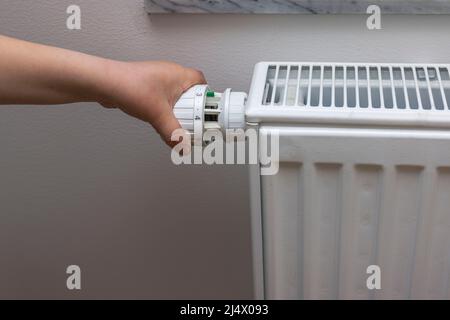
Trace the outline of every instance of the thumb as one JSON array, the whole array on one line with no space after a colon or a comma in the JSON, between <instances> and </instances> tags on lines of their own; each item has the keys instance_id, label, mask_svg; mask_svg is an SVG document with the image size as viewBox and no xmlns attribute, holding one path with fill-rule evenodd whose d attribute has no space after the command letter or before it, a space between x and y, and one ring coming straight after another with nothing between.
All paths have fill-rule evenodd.
<instances>
[{"instance_id":1,"label":"thumb","mask_svg":"<svg viewBox=\"0 0 450 320\"><path fill-rule=\"evenodd\" d=\"M171 141L171 137L173 132L177 129L181 129L181 126L174 114L171 106L168 105L163 109L168 110L162 115L152 124L166 144L172 147L179 143L177 141Z\"/></svg>"}]
</instances>

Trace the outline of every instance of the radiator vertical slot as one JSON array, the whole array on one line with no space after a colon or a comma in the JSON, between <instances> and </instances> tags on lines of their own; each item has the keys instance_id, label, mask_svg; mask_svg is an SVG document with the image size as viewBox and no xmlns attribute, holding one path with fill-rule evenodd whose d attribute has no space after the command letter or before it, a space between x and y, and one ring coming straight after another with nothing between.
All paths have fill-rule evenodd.
<instances>
[{"instance_id":1,"label":"radiator vertical slot","mask_svg":"<svg viewBox=\"0 0 450 320\"><path fill-rule=\"evenodd\" d=\"M357 77L358 81L358 95L359 107L363 108L367 108L369 106L368 93L368 82L367 71L366 67L358 67Z\"/></svg>"},{"instance_id":2,"label":"radiator vertical slot","mask_svg":"<svg viewBox=\"0 0 450 320\"><path fill-rule=\"evenodd\" d=\"M348 83L347 67L344 66L343 69L344 73L343 77L344 81L344 86L343 93L344 91L343 102L343 107L348 107L348 96L347 98L348 92L347 93Z\"/></svg>"},{"instance_id":3,"label":"radiator vertical slot","mask_svg":"<svg viewBox=\"0 0 450 320\"><path fill-rule=\"evenodd\" d=\"M298 96L299 106L307 106L309 102L310 86L310 84L311 70L309 66L303 66L301 70L300 87L299 93Z\"/></svg>"},{"instance_id":4,"label":"radiator vertical slot","mask_svg":"<svg viewBox=\"0 0 450 320\"><path fill-rule=\"evenodd\" d=\"M301 102L303 106L303 101L300 101L299 99L300 91L301 81L302 65L299 65L298 67L297 82L296 87L297 85L295 96L295 101L294 105L296 106L300 105Z\"/></svg>"},{"instance_id":5,"label":"radiator vertical slot","mask_svg":"<svg viewBox=\"0 0 450 320\"><path fill-rule=\"evenodd\" d=\"M380 76L377 67L370 67L369 71L371 99L370 98L371 103L371 107L375 108L379 108L381 107L380 84Z\"/></svg>"},{"instance_id":6,"label":"radiator vertical slot","mask_svg":"<svg viewBox=\"0 0 450 320\"><path fill-rule=\"evenodd\" d=\"M332 67L330 66L324 66L323 69L323 77L322 84L323 82L322 97L322 101L321 106L328 107L332 106L332 98L333 92L332 94L333 82L333 74Z\"/></svg>"},{"instance_id":7,"label":"radiator vertical slot","mask_svg":"<svg viewBox=\"0 0 450 320\"><path fill-rule=\"evenodd\" d=\"M424 70L426 81L427 86L428 90L428 94L430 101L430 109L436 109L436 107L434 99L432 92L431 82L430 75L428 68L424 68ZM434 75L433 76L434 78Z\"/></svg>"},{"instance_id":8,"label":"radiator vertical slot","mask_svg":"<svg viewBox=\"0 0 450 320\"><path fill-rule=\"evenodd\" d=\"M383 107L383 109L385 105L385 101L383 89L383 83L381 67L379 66L377 66L377 69L379 77L379 87L380 103L380 107Z\"/></svg>"},{"instance_id":9,"label":"radiator vertical slot","mask_svg":"<svg viewBox=\"0 0 450 320\"><path fill-rule=\"evenodd\" d=\"M401 69L401 73L403 88L403 93L405 101L405 108L409 109L410 107L409 97L407 87L408 85L405 72L405 68L402 67Z\"/></svg>"},{"instance_id":10,"label":"radiator vertical slot","mask_svg":"<svg viewBox=\"0 0 450 320\"><path fill-rule=\"evenodd\" d=\"M334 99L334 104L337 108L342 107L347 104L346 103L346 88L344 84L345 83L344 74L344 67L340 66L336 66L338 67L335 67L335 81L334 92L335 90Z\"/></svg>"},{"instance_id":11,"label":"radiator vertical slot","mask_svg":"<svg viewBox=\"0 0 450 320\"><path fill-rule=\"evenodd\" d=\"M390 69L389 67L381 67L381 75L383 86L383 90L384 104L385 108L390 109L394 108L393 95L393 90L391 74Z\"/></svg>"},{"instance_id":12,"label":"radiator vertical slot","mask_svg":"<svg viewBox=\"0 0 450 320\"><path fill-rule=\"evenodd\" d=\"M311 88L311 97L310 101L308 105L314 107L316 107L320 105L321 84L321 67L319 66L313 66L312 69L312 77L310 82Z\"/></svg>"},{"instance_id":13,"label":"radiator vertical slot","mask_svg":"<svg viewBox=\"0 0 450 320\"><path fill-rule=\"evenodd\" d=\"M274 97L272 103L274 105L280 105L284 104L284 100L283 102L285 90L287 83L287 75L288 67L285 65L278 67L278 72L276 77Z\"/></svg>"},{"instance_id":14,"label":"radiator vertical slot","mask_svg":"<svg viewBox=\"0 0 450 320\"><path fill-rule=\"evenodd\" d=\"M332 70L332 74L331 79L332 77L331 88L331 107L336 107L336 97L335 99L336 91L336 66L333 65L331 68Z\"/></svg>"},{"instance_id":15,"label":"radiator vertical slot","mask_svg":"<svg viewBox=\"0 0 450 320\"><path fill-rule=\"evenodd\" d=\"M272 87L272 91L271 95L270 104L273 106L275 102L277 89L280 66L276 66L275 76L274 77Z\"/></svg>"},{"instance_id":16,"label":"radiator vertical slot","mask_svg":"<svg viewBox=\"0 0 450 320\"><path fill-rule=\"evenodd\" d=\"M299 74L299 67L297 66L290 66L288 80L287 88L285 96L285 104L288 106L293 106L297 104L296 100L299 84L298 78Z\"/></svg>"},{"instance_id":17,"label":"radiator vertical slot","mask_svg":"<svg viewBox=\"0 0 450 320\"><path fill-rule=\"evenodd\" d=\"M450 77L448 69L446 68L441 67L440 69L439 67L439 72L441 79L444 93L446 102L447 103L447 107L450 108Z\"/></svg>"},{"instance_id":18,"label":"radiator vertical slot","mask_svg":"<svg viewBox=\"0 0 450 320\"><path fill-rule=\"evenodd\" d=\"M435 68L428 67L427 70L427 77L430 87L430 95L432 98L432 104L434 107L434 109L441 110L445 109L444 108L444 104L442 99L441 90L441 86L440 81L438 77L438 73Z\"/></svg>"},{"instance_id":19,"label":"radiator vertical slot","mask_svg":"<svg viewBox=\"0 0 450 320\"><path fill-rule=\"evenodd\" d=\"M427 76L423 67L417 67L416 70L416 75L419 87L420 97L421 102L422 104L422 108L426 110L430 110L431 108L431 104L429 92L429 87L428 83Z\"/></svg>"},{"instance_id":20,"label":"radiator vertical slot","mask_svg":"<svg viewBox=\"0 0 450 320\"><path fill-rule=\"evenodd\" d=\"M365 69L365 71L367 79L367 94L368 108L372 108L371 86L370 71L369 67L366 66Z\"/></svg>"},{"instance_id":21,"label":"radiator vertical slot","mask_svg":"<svg viewBox=\"0 0 450 320\"><path fill-rule=\"evenodd\" d=\"M440 68L435 68L436 73L438 78L441 94L441 98L443 102L444 107L442 107L446 110L447 110L449 106L448 105L445 94L444 87L442 80Z\"/></svg>"},{"instance_id":22,"label":"radiator vertical slot","mask_svg":"<svg viewBox=\"0 0 450 320\"><path fill-rule=\"evenodd\" d=\"M358 96L357 79L357 75L355 69L355 67L346 67L346 99L346 106L351 108L359 106L358 105Z\"/></svg>"},{"instance_id":23,"label":"radiator vertical slot","mask_svg":"<svg viewBox=\"0 0 450 320\"><path fill-rule=\"evenodd\" d=\"M415 110L419 108L419 106L417 92L416 82L414 78L414 72L412 68L408 67L404 69L404 73L405 81L408 85L406 86L407 92L406 90L406 95L408 99L409 104L409 108Z\"/></svg>"},{"instance_id":24,"label":"radiator vertical slot","mask_svg":"<svg viewBox=\"0 0 450 320\"><path fill-rule=\"evenodd\" d=\"M405 109L406 107L405 97L404 90L404 80L402 76L402 72L401 68L395 66L392 70L394 82L395 99L396 103L396 108L401 109Z\"/></svg>"},{"instance_id":25,"label":"radiator vertical slot","mask_svg":"<svg viewBox=\"0 0 450 320\"><path fill-rule=\"evenodd\" d=\"M268 68L264 91L263 96L263 105L270 105L272 102L274 90L274 85L277 72L277 67L271 64Z\"/></svg>"}]
</instances>

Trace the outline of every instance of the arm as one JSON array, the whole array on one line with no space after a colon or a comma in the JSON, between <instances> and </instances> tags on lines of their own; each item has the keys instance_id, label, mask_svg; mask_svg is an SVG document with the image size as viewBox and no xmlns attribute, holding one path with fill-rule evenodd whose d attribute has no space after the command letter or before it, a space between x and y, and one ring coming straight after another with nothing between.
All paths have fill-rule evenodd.
<instances>
[{"instance_id":1,"label":"arm","mask_svg":"<svg viewBox=\"0 0 450 320\"><path fill-rule=\"evenodd\" d=\"M0 36L0 104L57 104L79 102L97 102L107 107L115 107L119 108L128 114L147 122L154 126L165 142L172 145L170 138L172 132L180 126L172 111L173 106L184 91L195 84L206 82L201 72L168 62L124 62L111 60L63 49L41 45Z\"/></svg>"}]
</instances>

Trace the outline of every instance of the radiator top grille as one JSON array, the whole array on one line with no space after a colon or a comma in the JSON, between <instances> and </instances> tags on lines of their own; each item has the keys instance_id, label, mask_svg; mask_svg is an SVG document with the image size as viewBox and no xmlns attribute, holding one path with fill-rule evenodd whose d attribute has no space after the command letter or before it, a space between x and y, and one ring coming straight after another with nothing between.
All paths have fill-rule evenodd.
<instances>
[{"instance_id":1,"label":"radiator top grille","mask_svg":"<svg viewBox=\"0 0 450 320\"><path fill-rule=\"evenodd\" d=\"M321 64L311 63L285 64L268 64L262 102L262 106L299 107L299 109L324 108L336 110L350 108L364 110L374 109L395 110L432 110L449 111L450 103L450 78L449 69L446 65L386 64L341 64L327 63Z\"/></svg>"}]
</instances>

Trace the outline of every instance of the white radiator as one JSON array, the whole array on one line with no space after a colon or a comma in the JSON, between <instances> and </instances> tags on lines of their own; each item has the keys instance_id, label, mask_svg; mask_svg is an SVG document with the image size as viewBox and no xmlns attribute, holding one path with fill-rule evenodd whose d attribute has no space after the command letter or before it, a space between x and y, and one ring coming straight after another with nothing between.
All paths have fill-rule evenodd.
<instances>
[{"instance_id":1,"label":"white radiator","mask_svg":"<svg viewBox=\"0 0 450 320\"><path fill-rule=\"evenodd\" d=\"M290 63L264 62L256 65L245 113L246 123L259 126L259 138L277 131L280 136L279 172L275 175L262 176L258 165L251 168L252 228L256 298L272 299L450 299L450 78L448 65L310 63ZM367 268L374 265L380 267L381 289L369 289Z\"/></svg>"}]
</instances>

